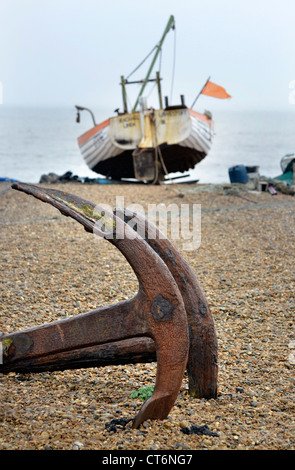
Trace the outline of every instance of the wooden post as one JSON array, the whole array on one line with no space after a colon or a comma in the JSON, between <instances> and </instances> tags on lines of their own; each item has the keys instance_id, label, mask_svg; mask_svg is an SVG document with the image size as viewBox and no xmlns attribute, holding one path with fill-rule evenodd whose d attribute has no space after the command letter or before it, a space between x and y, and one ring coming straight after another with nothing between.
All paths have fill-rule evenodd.
<instances>
[{"instance_id":1,"label":"wooden post","mask_svg":"<svg viewBox=\"0 0 295 470\"><path fill-rule=\"evenodd\" d=\"M161 88L160 80L161 80L159 72L156 72L156 80L158 88L159 104L160 109L163 109L162 99Z\"/></svg>"},{"instance_id":2,"label":"wooden post","mask_svg":"<svg viewBox=\"0 0 295 470\"><path fill-rule=\"evenodd\" d=\"M124 113L128 113L127 102L126 92L125 85L125 81L124 76L121 76L122 93L123 103L124 109Z\"/></svg>"}]
</instances>

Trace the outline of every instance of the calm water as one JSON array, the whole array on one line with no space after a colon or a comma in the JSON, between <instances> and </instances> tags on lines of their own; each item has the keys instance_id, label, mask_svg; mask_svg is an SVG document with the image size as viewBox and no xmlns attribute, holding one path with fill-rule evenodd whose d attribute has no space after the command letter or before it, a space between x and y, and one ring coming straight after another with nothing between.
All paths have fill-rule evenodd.
<instances>
[{"instance_id":1,"label":"calm water","mask_svg":"<svg viewBox=\"0 0 295 470\"><path fill-rule=\"evenodd\" d=\"M51 172L61 175L68 171L80 176L98 177L85 165L77 144L77 137L87 130L93 125L89 114L85 112L81 114L81 124L75 123L76 111L74 107L70 108L8 108L0 105L0 177L7 177L31 183L38 183L41 175ZM295 112L248 112L217 112L214 116L216 136L210 153L191 173L191 177L199 179L199 183L218 183L229 182L228 170L232 165L243 164L248 166L259 165L261 174L270 178L281 174L280 160L285 154L295 152ZM100 122L110 116L108 110L94 110L96 121Z\"/></svg>"}]
</instances>

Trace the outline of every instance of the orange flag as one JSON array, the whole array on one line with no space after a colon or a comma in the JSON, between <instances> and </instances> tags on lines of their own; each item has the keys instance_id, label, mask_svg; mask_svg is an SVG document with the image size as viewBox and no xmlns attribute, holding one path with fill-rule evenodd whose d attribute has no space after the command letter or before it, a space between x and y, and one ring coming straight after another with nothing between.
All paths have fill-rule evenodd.
<instances>
[{"instance_id":1,"label":"orange flag","mask_svg":"<svg viewBox=\"0 0 295 470\"><path fill-rule=\"evenodd\" d=\"M222 99L231 98L231 95L228 94L224 88L218 85L217 85L210 81L207 81L207 82L202 91L201 90L201 94Z\"/></svg>"}]
</instances>

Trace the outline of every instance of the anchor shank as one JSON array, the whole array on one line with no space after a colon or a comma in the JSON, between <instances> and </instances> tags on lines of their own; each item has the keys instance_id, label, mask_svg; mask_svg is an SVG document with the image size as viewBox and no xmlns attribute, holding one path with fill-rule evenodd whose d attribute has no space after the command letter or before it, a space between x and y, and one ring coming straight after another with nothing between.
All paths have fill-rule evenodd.
<instances>
[{"instance_id":1,"label":"anchor shank","mask_svg":"<svg viewBox=\"0 0 295 470\"><path fill-rule=\"evenodd\" d=\"M141 301L142 296L138 295L132 299L98 309L66 319L53 322L7 335L2 336L3 353L4 359L0 371L4 373L23 368L42 364L43 369L60 358L66 357L68 364L79 356L85 348L89 350L94 347L130 338L149 335L149 327L146 320L142 314Z\"/></svg>"}]
</instances>

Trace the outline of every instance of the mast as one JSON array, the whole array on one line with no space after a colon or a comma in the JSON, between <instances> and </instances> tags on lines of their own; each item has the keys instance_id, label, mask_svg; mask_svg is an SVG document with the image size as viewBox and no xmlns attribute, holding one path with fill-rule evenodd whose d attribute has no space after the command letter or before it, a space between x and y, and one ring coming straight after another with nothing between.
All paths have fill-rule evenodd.
<instances>
[{"instance_id":1,"label":"mast","mask_svg":"<svg viewBox=\"0 0 295 470\"><path fill-rule=\"evenodd\" d=\"M135 112L136 109L140 98L142 95L150 76L155 63L158 56L161 50L164 40L170 29L175 27L175 22L174 17L175 16L171 15L165 29L161 39L157 46L156 45L157 49L144 81L137 98L134 106L131 112Z\"/></svg>"},{"instance_id":2,"label":"mast","mask_svg":"<svg viewBox=\"0 0 295 470\"><path fill-rule=\"evenodd\" d=\"M128 111L127 106L127 99L125 85L125 81L124 76L121 76L122 93L123 100L124 112L125 113L129 112Z\"/></svg>"},{"instance_id":3,"label":"mast","mask_svg":"<svg viewBox=\"0 0 295 470\"><path fill-rule=\"evenodd\" d=\"M198 94L195 99L192 105L191 104L191 109L192 109L196 102L199 97L207 84L209 81L211 77L209 76L207 80Z\"/></svg>"}]
</instances>

